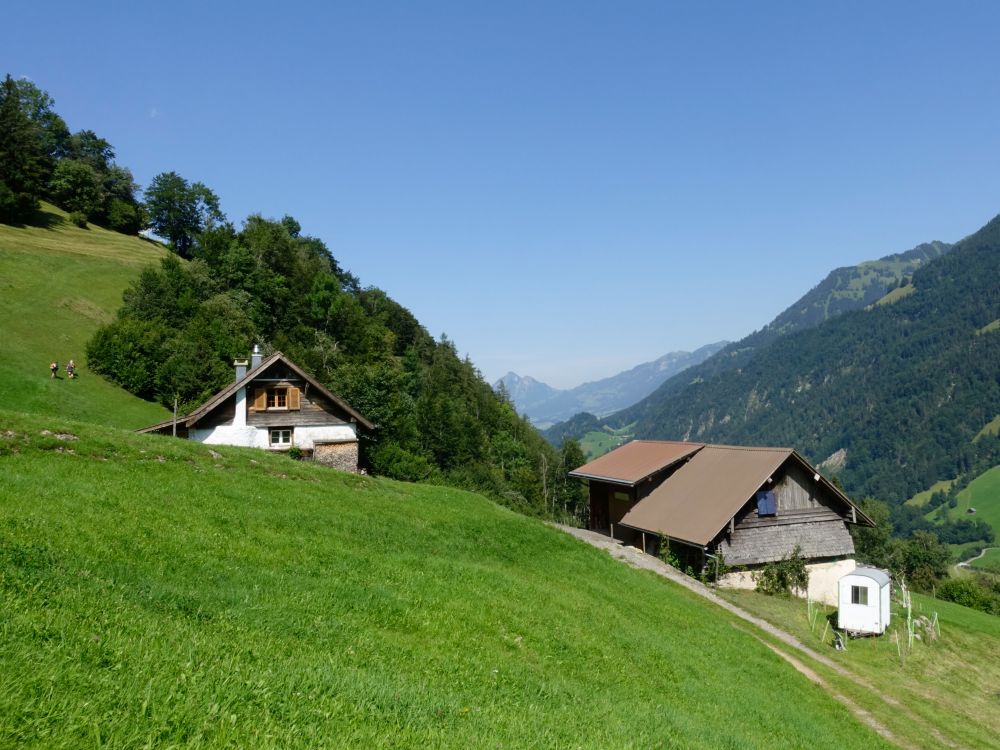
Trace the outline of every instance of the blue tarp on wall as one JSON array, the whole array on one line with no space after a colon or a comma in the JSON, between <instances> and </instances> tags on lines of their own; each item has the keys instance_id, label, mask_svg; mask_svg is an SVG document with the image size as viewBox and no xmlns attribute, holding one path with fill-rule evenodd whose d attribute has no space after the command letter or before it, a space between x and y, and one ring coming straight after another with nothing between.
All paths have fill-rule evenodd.
<instances>
[{"instance_id":1,"label":"blue tarp on wall","mask_svg":"<svg viewBox=\"0 0 1000 750\"><path fill-rule=\"evenodd\" d=\"M776 515L776 499L773 491L761 491L756 494L757 504L757 512L758 516Z\"/></svg>"}]
</instances>

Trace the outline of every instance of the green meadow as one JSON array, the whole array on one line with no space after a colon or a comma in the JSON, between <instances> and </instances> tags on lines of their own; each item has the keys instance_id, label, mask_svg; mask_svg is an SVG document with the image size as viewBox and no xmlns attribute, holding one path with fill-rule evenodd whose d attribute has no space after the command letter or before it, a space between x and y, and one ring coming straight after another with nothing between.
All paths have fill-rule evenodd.
<instances>
[{"instance_id":1,"label":"green meadow","mask_svg":"<svg viewBox=\"0 0 1000 750\"><path fill-rule=\"evenodd\" d=\"M714 606L651 574L638 573L556 530L462 491L344 474L258 451L208 446L57 419L0 412L0 608L0 746L50 748L111 747L615 747L834 748L879 746L878 738Z\"/></svg>"},{"instance_id":2,"label":"green meadow","mask_svg":"<svg viewBox=\"0 0 1000 750\"><path fill-rule=\"evenodd\" d=\"M969 562L969 567L977 571L1000 574L1000 547L993 547L986 550L982 556L975 560Z\"/></svg>"},{"instance_id":3,"label":"green meadow","mask_svg":"<svg viewBox=\"0 0 1000 750\"><path fill-rule=\"evenodd\" d=\"M916 748L943 747L995 748L1000 731L1000 712L996 711L997 687L1000 683L1000 618L927 596L913 594L912 617L937 618L941 636L929 638L925 630L908 650L905 611L894 600L890 630L879 638L848 639L846 651L832 649L832 630L826 625L835 608L809 604L800 599L773 597L746 591L723 591L722 596L798 637L803 642L835 662L847 675L839 673L795 651L790 652L816 670L829 685L872 713L902 741Z\"/></svg>"},{"instance_id":4,"label":"green meadow","mask_svg":"<svg viewBox=\"0 0 1000 750\"><path fill-rule=\"evenodd\" d=\"M110 320L121 303L122 291L144 266L156 263L168 252L156 243L107 231L95 226L83 230L68 223L65 212L44 203L38 226L17 228L0 224L0 376L0 408L135 428L169 417L164 408L142 400L92 374L87 370L84 352L85 344L99 324ZM54 359L63 367L70 357L77 362L79 378L69 381L61 368L59 379L51 380L47 365Z\"/></svg>"},{"instance_id":5,"label":"green meadow","mask_svg":"<svg viewBox=\"0 0 1000 750\"><path fill-rule=\"evenodd\" d=\"M606 426L601 430L596 430L586 433L580 441L581 448L588 459L592 459L607 453L632 439L635 424L630 424L617 429Z\"/></svg>"},{"instance_id":6,"label":"green meadow","mask_svg":"<svg viewBox=\"0 0 1000 750\"><path fill-rule=\"evenodd\" d=\"M167 252L156 243L69 224L60 210L45 205L38 227L0 227L0 717L0 748L318 747L787 748L874 748L886 744L835 699L771 651L774 641L706 601L652 574L638 572L555 530L459 490L349 475L272 454L134 434L129 430L167 417L165 409L132 396L88 372L82 351L96 327L113 316L128 281ZM900 663L887 639L834 656L876 689L869 691L816 663L823 678L911 746L988 746L1000 730L984 687L997 684L997 619L935 601L943 625L942 639ZM831 654L801 611L804 604L747 595L740 602ZM74 357L80 379L49 379L47 362ZM601 453L626 436L601 432ZM881 699L879 691L909 706L905 712Z\"/></svg>"},{"instance_id":7,"label":"green meadow","mask_svg":"<svg viewBox=\"0 0 1000 750\"><path fill-rule=\"evenodd\" d=\"M954 519L969 518L982 519L991 525L1000 536L1000 465L990 469L977 477L958 493L956 508L950 508L946 505L940 506L926 514L932 520L950 518ZM975 514L969 513L970 509L975 509Z\"/></svg>"}]
</instances>

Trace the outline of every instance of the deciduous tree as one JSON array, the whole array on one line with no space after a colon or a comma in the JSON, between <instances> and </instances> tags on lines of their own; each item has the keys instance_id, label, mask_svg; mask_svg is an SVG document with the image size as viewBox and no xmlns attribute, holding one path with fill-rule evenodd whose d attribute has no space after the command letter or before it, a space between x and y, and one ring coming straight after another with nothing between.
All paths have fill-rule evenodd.
<instances>
[{"instance_id":1,"label":"deciduous tree","mask_svg":"<svg viewBox=\"0 0 1000 750\"><path fill-rule=\"evenodd\" d=\"M175 172L157 174L145 191L145 202L150 226L156 234L168 240L174 251L183 258L190 258L198 234L214 223L223 221L224 217L219 208L218 198L210 189L200 182L190 183Z\"/></svg>"}]
</instances>

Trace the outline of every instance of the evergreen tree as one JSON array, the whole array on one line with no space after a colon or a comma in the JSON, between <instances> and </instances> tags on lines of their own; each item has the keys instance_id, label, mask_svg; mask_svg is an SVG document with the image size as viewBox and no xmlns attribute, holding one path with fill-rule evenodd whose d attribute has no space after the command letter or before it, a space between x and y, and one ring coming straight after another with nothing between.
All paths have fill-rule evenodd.
<instances>
[{"instance_id":1,"label":"evergreen tree","mask_svg":"<svg viewBox=\"0 0 1000 750\"><path fill-rule=\"evenodd\" d=\"M0 89L0 221L7 223L26 221L37 207L42 185L41 180L41 149L36 129L22 107L21 100L16 83L8 73Z\"/></svg>"}]
</instances>

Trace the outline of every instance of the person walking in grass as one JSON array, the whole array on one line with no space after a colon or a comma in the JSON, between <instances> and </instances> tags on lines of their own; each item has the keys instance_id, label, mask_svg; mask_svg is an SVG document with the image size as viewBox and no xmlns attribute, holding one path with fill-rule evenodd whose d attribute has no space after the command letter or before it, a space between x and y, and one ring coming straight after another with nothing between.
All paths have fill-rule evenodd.
<instances>
[{"instance_id":1,"label":"person walking in grass","mask_svg":"<svg viewBox=\"0 0 1000 750\"><path fill-rule=\"evenodd\" d=\"M68 379L74 379L75 375L75 363L73 359L70 359L65 367Z\"/></svg>"},{"instance_id":2,"label":"person walking in grass","mask_svg":"<svg viewBox=\"0 0 1000 750\"><path fill-rule=\"evenodd\" d=\"M50 364L50 368L51 378L54 379L57 377L57 373L59 368L58 362L53 360Z\"/></svg>"}]
</instances>

